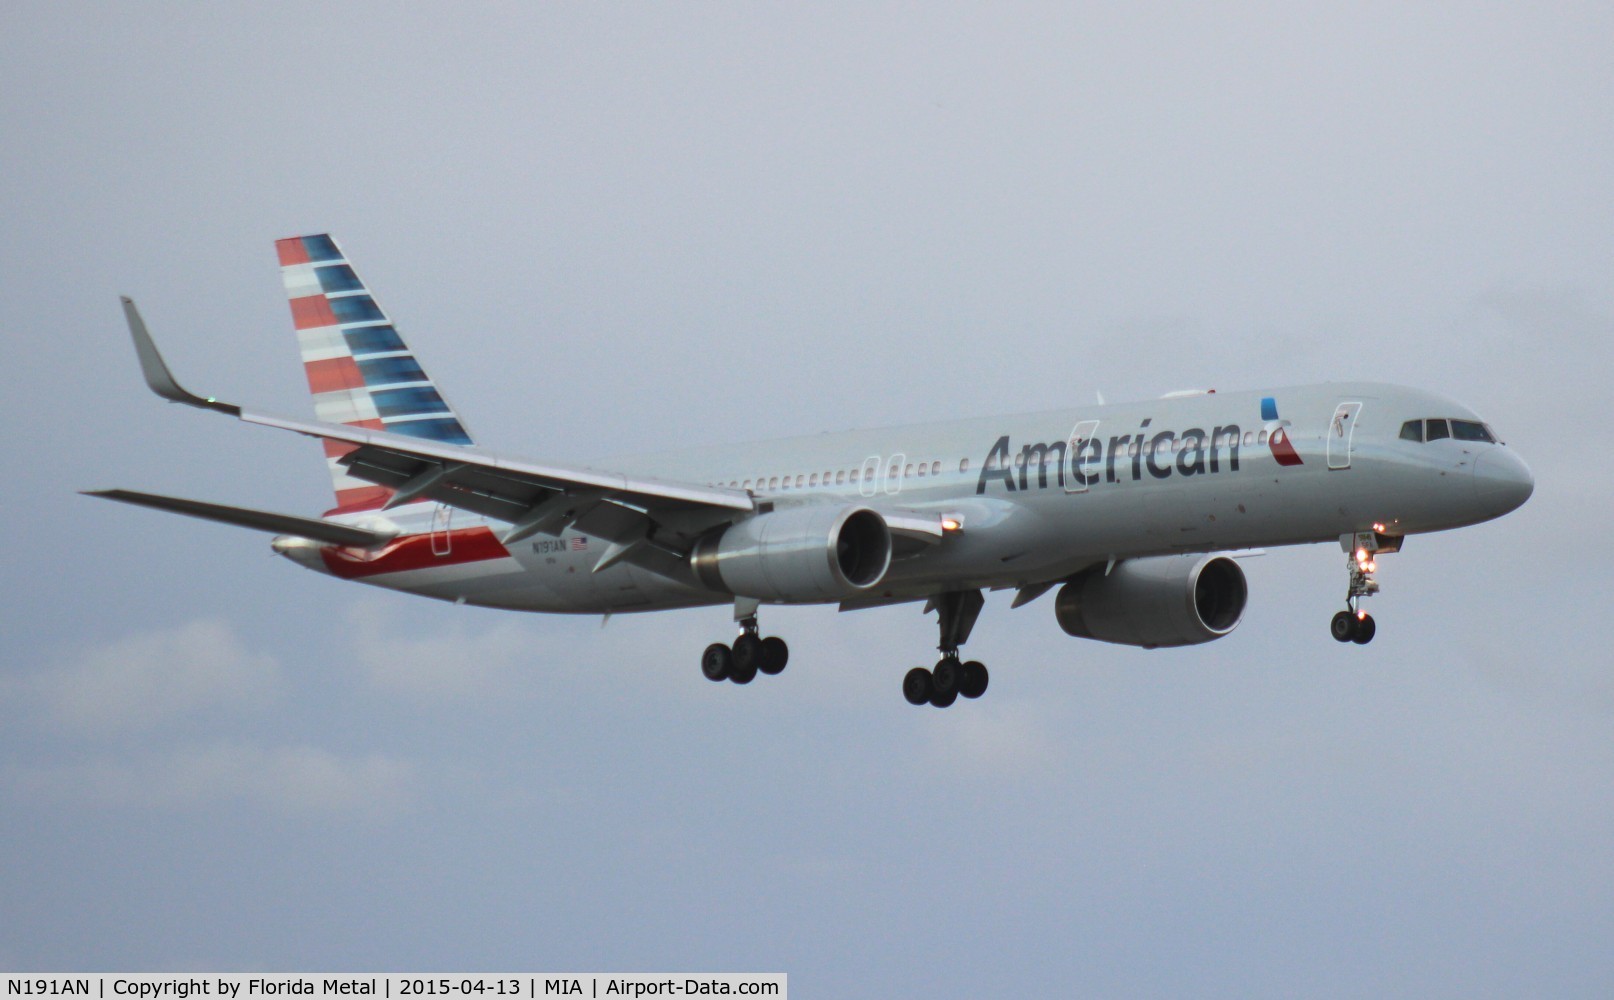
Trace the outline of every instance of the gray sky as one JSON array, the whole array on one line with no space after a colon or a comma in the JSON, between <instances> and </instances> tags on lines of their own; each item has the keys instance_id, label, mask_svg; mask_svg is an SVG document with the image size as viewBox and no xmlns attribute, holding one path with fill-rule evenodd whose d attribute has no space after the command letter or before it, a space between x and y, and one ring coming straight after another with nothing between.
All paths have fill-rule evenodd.
<instances>
[{"instance_id":1,"label":"gray sky","mask_svg":"<svg viewBox=\"0 0 1614 1000\"><path fill-rule=\"evenodd\" d=\"M0 344L8 545L0 617L0 967L19 969L787 970L799 996L1164 995L1590 996L1614 991L1614 688L1600 626L1609 593L1613 475L1595 415L1614 367L1614 12L1607 4L1178 6L570 5L88 4L21 3L0 33ZM140 383L115 296L135 295L183 382L278 413L309 413L271 240L332 230L485 444L540 458L567 458L1161 394L1371 376L1449 392L1483 412L1537 473L1536 497L1503 521L1410 542L1383 565L1376 643L1346 649L1326 636L1344 589L1343 556L1330 545L1277 552L1248 564L1252 603L1238 632L1206 647L1153 653L1067 639L1045 600L1014 612L994 594L968 648L994 670L988 697L944 712L909 709L898 694L903 670L933 658L934 622L911 607L839 616L831 609L768 610L763 626L792 642L791 668L744 689L700 679L699 649L731 634L726 608L598 621L460 609L326 580L269 555L263 536L76 497L76 489L118 485L298 512L323 510L330 487L312 443L159 403Z\"/></svg>"}]
</instances>

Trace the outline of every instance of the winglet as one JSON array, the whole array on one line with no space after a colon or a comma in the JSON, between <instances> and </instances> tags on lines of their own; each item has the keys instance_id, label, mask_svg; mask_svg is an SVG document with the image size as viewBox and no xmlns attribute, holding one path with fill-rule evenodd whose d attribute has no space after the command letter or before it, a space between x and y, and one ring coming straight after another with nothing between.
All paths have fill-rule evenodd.
<instances>
[{"instance_id":1,"label":"winglet","mask_svg":"<svg viewBox=\"0 0 1614 1000\"><path fill-rule=\"evenodd\" d=\"M240 416L240 407L213 399L200 397L188 391L177 382L160 354L131 298L122 295L121 300L136 352L145 380L153 392L164 399L197 407L218 410L236 416Z\"/></svg>"}]
</instances>

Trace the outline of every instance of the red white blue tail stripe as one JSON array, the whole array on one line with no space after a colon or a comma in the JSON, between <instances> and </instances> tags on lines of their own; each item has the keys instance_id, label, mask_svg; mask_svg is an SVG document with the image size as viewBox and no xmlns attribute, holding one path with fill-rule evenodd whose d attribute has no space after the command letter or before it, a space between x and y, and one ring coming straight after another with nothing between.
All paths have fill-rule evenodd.
<instances>
[{"instance_id":1,"label":"red white blue tail stripe","mask_svg":"<svg viewBox=\"0 0 1614 1000\"><path fill-rule=\"evenodd\" d=\"M318 234L278 240L276 246L284 283L318 419L454 444L472 443L460 419L423 369L330 235ZM392 494L390 490L349 477L338 461L355 446L327 441L325 447L337 500L336 513L380 508Z\"/></svg>"}]
</instances>

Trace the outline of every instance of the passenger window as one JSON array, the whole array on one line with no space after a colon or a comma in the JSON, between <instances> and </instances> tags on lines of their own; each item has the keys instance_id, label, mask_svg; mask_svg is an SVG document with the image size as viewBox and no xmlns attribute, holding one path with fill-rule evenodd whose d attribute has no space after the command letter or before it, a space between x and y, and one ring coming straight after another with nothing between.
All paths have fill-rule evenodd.
<instances>
[{"instance_id":1,"label":"passenger window","mask_svg":"<svg viewBox=\"0 0 1614 1000\"><path fill-rule=\"evenodd\" d=\"M746 479L743 483L743 488L750 489L751 485L751 479Z\"/></svg>"},{"instance_id":2,"label":"passenger window","mask_svg":"<svg viewBox=\"0 0 1614 1000\"><path fill-rule=\"evenodd\" d=\"M904 477L912 476L914 473L913 465L910 463L905 466L904 473Z\"/></svg>"},{"instance_id":3,"label":"passenger window","mask_svg":"<svg viewBox=\"0 0 1614 1000\"><path fill-rule=\"evenodd\" d=\"M1260 432L1258 439L1258 443L1264 445L1268 442L1268 432L1264 430Z\"/></svg>"},{"instance_id":4,"label":"passenger window","mask_svg":"<svg viewBox=\"0 0 1614 1000\"><path fill-rule=\"evenodd\" d=\"M849 482L858 483L860 479L860 470L855 469L850 472Z\"/></svg>"},{"instance_id":5,"label":"passenger window","mask_svg":"<svg viewBox=\"0 0 1614 1000\"><path fill-rule=\"evenodd\" d=\"M798 474L795 478L795 484L796 488L800 488L804 486L805 480L805 476Z\"/></svg>"},{"instance_id":6,"label":"passenger window","mask_svg":"<svg viewBox=\"0 0 1614 1000\"><path fill-rule=\"evenodd\" d=\"M838 470L835 475L835 479L836 485L841 485L845 483L846 475L845 470Z\"/></svg>"},{"instance_id":7,"label":"passenger window","mask_svg":"<svg viewBox=\"0 0 1614 1000\"><path fill-rule=\"evenodd\" d=\"M1254 444L1254 431L1246 431L1243 436L1243 443L1245 447L1252 447Z\"/></svg>"},{"instance_id":8,"label":"passenger window","mask_svg":"<svg viewBox=\"0 0 1614 1000\"><path fill-rule=\"evenodd\" d=\"M1404 423L1401 429L1400 438L1405 440L1422 443L1423 439L1423 420L1411 420Z\"/></svg>"},{"instance_id":9,"label":"passenger window","mask_svg":"<svg viewBox=\"0 0 1614 1000\"><path fill-rule=\"evenodd\" d=\"M778 477L772 477L769 481L769 489L777 489L779 482Z\"/></svg>"},{"instance_id":10,"label":"passenger window","mask_svg":"<svg viewBox=\"0 0 1614 1000\"><path fill-rule=\"evenodd\" d=\"M933 476L940 475L941 469L941 461L933 461L931 469L931 473Z\"/></svg>"},{"instance_id":11,"label":"passenger window","mask_svg":"<svg viewBox=\"0 0 1614 1000\"><path fill-rule=\"evenodd\" d=\"M922 477L928 475L928 464L920 463L917 470L917 475Z\"/></svg>"},{"instance_id":12,"label":"passenger window","mask_svg":"<svg viewBox=\"0 0 1614 1000\"><path fill-rule=\"evenodd\" d=\"M819 477L817 473L812 473L809 479L809 486L814 487L818 486Z\"/></svg>"},{"instance_id":13,"label":"passenger window","mask_svg":"<svg viewBox=\"0 0 1614 1000\"><path fill-rule=\"evenodd\" d=\"M1466 441L1473 441L1494 442L1494 438L1483 424L1474 421L1452 420L1451 425L1454 439Z\"/></svg>"},{"instance_id":14,"label":"passenger window","mask_svg":"<svg viewBox=\"0 0 1614 1000\"><path fill-rule=\"evenodd\" d=\"M1450 432L1447 420L1443 419L1430 419L1426 422L1426 441L1433 441L1450 437Z\"/></svg>"},{"instance_id":15,"label":"passenger window","mask_svg":"<svg viewBox=\"0 0 1614 1000\"><path fill-rule=\"evenodd\" d=\"M960 474L967 474L969 470L969 462L968 457L960 460L959 470Z\"/></svg>"}]
</instances>

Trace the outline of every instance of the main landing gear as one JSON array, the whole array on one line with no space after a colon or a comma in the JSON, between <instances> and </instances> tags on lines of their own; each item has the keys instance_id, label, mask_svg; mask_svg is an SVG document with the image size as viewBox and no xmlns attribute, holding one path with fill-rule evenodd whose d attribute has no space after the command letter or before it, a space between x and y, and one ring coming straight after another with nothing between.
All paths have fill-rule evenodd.
<instances>
[{"instance_id":1,"label":"main landing gear","mask_svg":"<svg viewBox=\"0 0 1614 1000\"><path fill-rule=\"evenodd\" d=\"M926 610L933 608L939 611L940 651L942 656L933 668L915 667L903 679L903 694L908 702L916 706L928 704L942 709L952 705L960 695L970 699L979 698L987 688L990 679L987 668L978 661L961 661L959 648L967 639L985 601L979 590L944 593L931 600Z\"/></svg>"},{"instance_id":2,"label":"main landing gear","mask_svg":"<svg viewBox=\"0 0 1614 1000\"><path fill-rule=\"evenodd\" d=\"M776 675L784 669L788 661L789 650L784 640L776 636L760 637L756 617L753 613L739 620L742 631L731 646L723 643L715 643L707 647L702 656L701 666L704 677L715 682L728 680L741 685L750 683L759 672L768 675Z\"/></svg>"},{"instance_id":3,"label":"main landing gear","mask_svg":"<svg viewBox=\"0 0 1614 1000\"><path fill-rule=\"evenodd\" d=\"M1377 568L1376 557L1379 553L1400 551L1402 538L1380 534L1376 527L1374 531L1343 535L1340 542L1349 554L1347 562L1349 579L1347 597L1347 609L1334 614L1330 624L1330 634L1339 642L1352 642L1362 645L1371 642L1377 632L1374 620L1361 606L1362 600L1381 591L1375 576Z\"/></svg>"}]
</instances>

